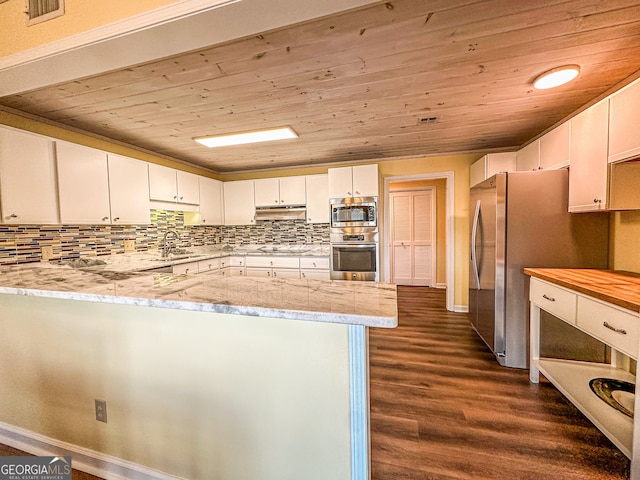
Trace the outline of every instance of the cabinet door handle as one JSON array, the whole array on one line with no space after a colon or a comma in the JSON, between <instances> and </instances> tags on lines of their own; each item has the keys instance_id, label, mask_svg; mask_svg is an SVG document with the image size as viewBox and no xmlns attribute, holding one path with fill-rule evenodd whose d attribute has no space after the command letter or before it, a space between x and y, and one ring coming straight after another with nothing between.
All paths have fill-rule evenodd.
<instances>
[{"instance_id":1,"label":"cabinet door handle","mask_svg":"<svg viewBox=\"0 0 640 480\"><path fill-rule=\"evenodd\" d=\"M594 203L601 203L602 201L602 200L598 198L594 198Z\"/></svg>"},{"instance_id":2,"label":"cabinet door handle","mask_svg":"<svg viewBox=\"0 0 640 480\"><path fill-rule=\"evenodd\" d=\"M617 328L611 325L607 322L606 321L602 323L604 327L609 329L617 333L619 333L626 336L627 332L626 330L621 328Z\"/></svg>"},{"instance_id":3,"label":"cabinet door handle","mask_svg":"<svg viewBox=\"0 0 640 480\"><path fill-rule=\"evenodd\" d=\"M10 214L8 218L17 218L18 216L17 214L13 213L11 214Z\"/></svg>"},{"instance_id":4,"label":"cabinet door handle","mask_svg":"<svg viewBox=\"0 0 640 480\"><path fill-rule=\"evenodd\" d=\"M360 195L360 192L359 191L355 191L356 194L359 195Z\"/></svg>"},{"instance_id":5,"label":"cabinet door handle","mask_svg":"<svg viewBox=\"0 0 640 480\"><path fill-rule=\"evenodd\" d=\"M112 220L115 222L119 221L120 219L120 217L116 217Z\"/></svg>"},{"instance_id":6,"label":"cabinet door handle","mask_svg":"<svg viewBox=\"0 0 640 480\"><path fill-rule=\"evenodd\" d=\"M273 274L274 277L277 277L277 272L274 271Z\"/></svg>"},{"instance_id":7,"label":"cabinet door handle","mask_svg":"<svg viewBox=\"0 0 640 480\"><path fill-rule=\"evenodd\" d=\"M550 297L545 294L542 295L543 298L552 302L555 302L555 298L554 297Z\"/></svg>"},{"instance_id":8,"label":"cabinet door handle","mask_svg":"<svg viewBox=\"0 0 640 480\"><path fill-rule=\"evenodd\" d=\"M109 217L108 216L104 216L103 218L102 216L102 221L107 221Z\"/></svg>"}]
</instances>

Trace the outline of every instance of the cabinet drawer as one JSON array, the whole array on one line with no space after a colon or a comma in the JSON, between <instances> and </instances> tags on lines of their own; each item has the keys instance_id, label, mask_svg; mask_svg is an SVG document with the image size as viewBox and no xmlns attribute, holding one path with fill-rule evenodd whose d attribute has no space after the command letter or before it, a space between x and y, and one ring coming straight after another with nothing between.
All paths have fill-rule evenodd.
<instances>
[{"instance_id":1,"label":"cabinet drawer","mask_svg":"<svg viewBox=\"0 0 640 480\"><path fill-rule=\"evenodd\" d=\"M530 301L534 303L544 310L567 322L576 324L576 306L577 298L576 294L561 287L533 278L532 277L530 289Z\"/></svg>"},{"instance_id":2,"label":"cabinet drawer","mask_svg":"<svg viewBox=\"0 0 640 480\"><path fill-rule=\"evenodd\" d=\"M252 267L271 267L294 268L299 268L299 257L281 256L249 256L247 259L247 266Z\"/></svg>"},{"instance_id":3,"label":"cabinet drawer","mask_svg":"<svg viewBox=\"0 0 640 480\"><path fill-rule=\"evenodd\" d=\"M174 265L172 270L174 274L198 274L198 262L190 262L186 263Z\"/></svg>"},{"instance_id":4,"label":"cabinet drawer","mask_svg":"<svg viewBox=\"0 0 640 480\"><path fill-rule=\"evenodd\" d=\"M636 360L638 356L638 345L640 329L640 316L629 311L585 297L579 296L577 304L578 312L578 320L577 325L582 329L617 350L630 356Z\"/></svg>"},{"instance_id":5,"label":"cabinet drawer","mask_svg":"<svg viewBox=\"0 0 640 480\"><path fill-rule=\"evenodd\" d=\"M304 279L313 280L317 280L330 281L330 274L329 270L315 269L300 269L300 278Z\"/></svg>"},{"instance_id":6,"label":"cabinet drawer","mask_svg":"<svg viewBox=\"0 0 640 480\"><path fill-rule=\"evenodd\" d=\"M329 270L329 257L300 257L300 268L309 269L318 269Z\"/></svg>"},{"instance_id":7,"label":"cabinet drawer","mask_svg":"<svg viewBox=\"0 0 640 480\"><path fill-rule=\"evenodd\" d=\"M208 271L218 270L220 267L220 258L211 258L213 259L202 260L198 262L198 272L201 273Z\"/></svg>"}]
</instances>

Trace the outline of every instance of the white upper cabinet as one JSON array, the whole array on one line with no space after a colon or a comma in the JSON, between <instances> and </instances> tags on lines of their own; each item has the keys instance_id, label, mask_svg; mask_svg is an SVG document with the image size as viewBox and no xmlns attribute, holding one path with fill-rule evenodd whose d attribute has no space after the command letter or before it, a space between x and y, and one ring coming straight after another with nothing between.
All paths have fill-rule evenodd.
<instances>
[{"instance_id":1,"label":"white upper cabinet","mask_svg":"<svg viewBox=\"0 0 640 480\"><path fill-rule=\"evenodd\" d=\"M223 183L224 193L224 225L248 225L255 224L254 180L244 180L242 181L232 181Z\"/></svg>"},{"instance_id":2,"label":"white upper cabinet","mask_svg":"<svg viewBox=\"0 0 640 480\"><path fill-rule=\"evenodd\" d=\"M309 175L305 177L306 189L306 201L307 223L330 223L330 212L328 186L328 174L319 174L317 175Z\"/></svg>"},{"instance_id":3,"label":"white upper cabinet","mask_svg":"<svg viewBox=\"0 0 640 480\"><path fill-rule=\"evenodd\" d=\"M198 176L194 174L155 164L149 164L149 196L150 200L182 203L189 204L199 204L199 189Z\"/></svg>"},{"instance_id":4,"label":"white upper cabinet","mask_svg":"<svg viewBox=\"0 0 640 480\"><path fill-rule=\"evenodd\" d=\"M539 169L540 161L540 144L539 140L537 140L517 151L516 158L516 171L531 171Z\"/></svg>"},{"instance_id":5,"label":"white upper cabinet","mask_svg":"<svg viewBox=\"0 0 640 480\"><path fill-rule=\"evenodd\" d=\"M2 218L0 223L17 224L58 224L58 206L56 184L54 149L53 142L48 138L7 128L0 128L0 201L2 209Z\"/></svg>"},{"instance_id":6,"label":"white upper cabinet","mask_svg":"<svg viewBox=\"0 0 640 480\"><path fill-rule=\"evenodd\" d=\"M199 177L200 203L200 223L204 225L220 225L224 224L223 211L223 184L221 181L205 177Z\"/></svg>"},{"instance_id":7,"label":"white upper cabinet","mask_svg":"<svg viewBox=\"0 0 640 480\"><path fill-rule=\"evenodd\" d=\"M472 187L491 177L497 173L504 172L511 172L515 170L516 166L516 152L505 152L501 153L489 154L484 156L470 166L470 187Z\"/></svg>"},{"instance_id":8,"label":"white upper cabinet","mask_svg":"<svg viewBox=\"0 0 640 480\"><path fill-rule=\"evenodd\" d=\"M200 201L199 184L199 179L198 175L191 173L178 170L176 173L178 202L182 203L198 205Z\"/></svg>"},{"instance_id":9,"label":"white upper cabinet","mask_svg":"<svg viewBox=\"0 0 640 480\"><path fill-rule=\"evenodd\" d=\"M371 164L362 166L330 168L328 171L329 191L329 197L334 198L378 196L378 164Z\"/></svg>"},{"instance_id":10,"label":"white upper cabinet","mask_svg":"<svg viewBox=\"0 0 640 480\"><path fill-rule=\"evenodd\" d=\"M570 139L570 122L566 122L552 130L539 139L539 168L544 169L554 169L563 168L569 165Z\"/></svg>"},{"instance_id":11,"label":"white upper cabinet","mask_svg":"<svg viewBox=\"0 0 640 480\"><path fill-rule=\"evenodd\" d=\"M258 179L254 181L255 197L255 206L275 206L280 204L280 195L279 182L278 178L268 178L264 179Z\"/></svg>"},{"instance_id":12,"label":"white upper cabinet","mask_svg":"<svg viewBox=\"0 0 640 480\"><path fill-rule=\"evenodd\" d=\"M280 205L304 205L306 201L306 195L305 176L291 176L289 177L284 177L279 179L280 197Z\"/></svg>"},{"instance_id":13,"label":"white upper cabinet","mask_svg":"<svg viewBox=\"0 0 640 480\"><path fill-rule=\"evenodd\" d=\"M640 156L640 80L623 89L610 97L610 114L608 156L608 162L615 162Z\"/></svg>"},{"instance_id":14,"label":"white upper cabinet","mask_svg":"<svg viewBox=\"0 0 640 480\"><path fill-rule=\"evenodd\" d=\"M570 165L569 174L569 212L576 212L606 210L608 206L607 175L608 164L607 160L608 152L608 115L609 101L605 100L593 106L571 119Z\"/></svg>"},{"instance_id":15,"label":"white upper cabinet","mask_svg":"<svg viewBox=\"0 0 640 480\"><path fill-rule=\"evenodd\" d=\"M291 177L273 178L259 179L255 180L255 206L260 207L276 206L281 205L304 205L306 200L305 197L305 180L304 176L293 176Z\"/></svg>"},{"instance_id":16,"label":"white upper cabinet","mask_svg":"<svg viewBox=\"0 0 640 480\"><path fill-rule=\"evenodd\" d=\"M108 154L108 165L110 189L110 200L112 223L117 224L150 224L150 209L148 175L147 163L124 156L113 154Z\"/></svg>"},{"instance_id":17,"label":"white upper cabinet","mask_svg":"<svg viewBox=\"0 0 640 480\"><path fill-rule=\"evenodd\" d=\"M109 184L107 160L107 152L84 146L62 141L56 141L56 153L58 186L60 207L60 221L64 224L109 224L111 221L109 195Z\"/></svg>"}]
</instances>

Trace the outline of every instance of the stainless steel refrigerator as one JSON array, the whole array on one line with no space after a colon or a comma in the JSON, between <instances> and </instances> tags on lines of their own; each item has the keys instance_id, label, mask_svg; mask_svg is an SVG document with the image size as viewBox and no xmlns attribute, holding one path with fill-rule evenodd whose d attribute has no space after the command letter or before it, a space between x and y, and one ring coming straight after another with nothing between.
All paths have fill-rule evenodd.
<instances>
[{"instance_id":1,"label":"stainless steel refrigerator","mask_svg":"<svg viewBox=\"0 0 640 480\"><path fill-rule=\"evenodd\" d=\"M607 268L608 258L609 219L607 213L568 213L568 171L565 169L507 173L500 173L473 187L470 192L471 236L469 311L472 326L493 352L501 365L519 368L528 368L528 295L529 279L522 271L526 267L591 268ZM554 334L546 335L553 341Z\"/></svg>"}]
</instances>

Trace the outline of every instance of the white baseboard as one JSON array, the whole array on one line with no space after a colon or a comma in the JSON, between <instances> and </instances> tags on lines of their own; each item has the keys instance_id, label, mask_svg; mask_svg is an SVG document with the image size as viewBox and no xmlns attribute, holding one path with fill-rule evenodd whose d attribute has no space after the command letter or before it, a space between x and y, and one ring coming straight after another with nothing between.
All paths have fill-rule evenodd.
<instances>
[{"instance_id":1,"label":"white baseboard","mask_svg":"<svg viewBox=\"0 0 640 480\"><path fill-rule=\"evenodd\" d=\"M446 283L436 283L434 286L434 288L442 289L446 289Z\"/></svg>"},{"instance_id":2,"label":"white baseboard","mask_svg":"<svg viewBox=\"0 0 640 480\"><path fill-rule=\"evenodd\" d=\"M72 456L72 468L103 478L107 480L185 480L180 477L175 477L159 471L154 470L138 464L55 439L24 429L0 422L0 443L10 446L34 455L43 456Z\"/></svg>"},{"instance_id":3,"label":"white baseboard","mask_svg":"<svg viewBox=\"0 0 640 480\"><path fill-rule=\"evenodd\" d=\"M454 312L459 313L468 313L469 311L469 309L467 305L454 305Z\"/></svg>"}]
</instances>

